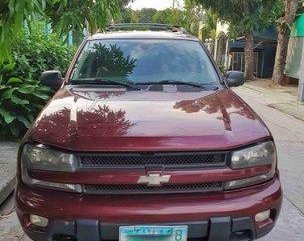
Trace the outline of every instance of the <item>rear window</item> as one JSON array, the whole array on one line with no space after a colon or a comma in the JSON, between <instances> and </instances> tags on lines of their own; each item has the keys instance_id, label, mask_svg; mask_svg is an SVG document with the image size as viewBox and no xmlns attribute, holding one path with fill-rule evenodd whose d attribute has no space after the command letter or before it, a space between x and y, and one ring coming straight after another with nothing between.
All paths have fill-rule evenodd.
<instances>
[{"instance_id":1,"label":"rear window","mask_svg":"<svg viewBox=\"0 0 304 241\"><path fill-rule=\"evenodd\" d=\"M136 83L154 82L166 80L172 80L190 82L194 82L204 84L212 84L219 83L219 78L216 71L204 49L202 47L199 42L183 40L149 39L118 39L116 40L101 40L89 41L83 50L75 66L71 80L90 80L103 78Z\"/></svg>"}]
</instances>

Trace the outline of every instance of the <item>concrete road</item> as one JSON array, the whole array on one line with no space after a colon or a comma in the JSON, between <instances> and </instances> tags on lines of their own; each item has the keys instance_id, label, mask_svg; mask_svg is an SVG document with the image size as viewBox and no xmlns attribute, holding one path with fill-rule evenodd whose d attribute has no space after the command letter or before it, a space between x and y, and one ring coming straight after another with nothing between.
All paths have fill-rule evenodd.
<instances>
[{"instance_id":1,"label":"concrete road","mask_svg":"<svg viewBox=\"0 0 304 241\"><path fill-rule=\"evenodd\" d=\"M235 92L239 94L262 118L270 128L274 136L277 145L281 178L284 190L284 200L281 215L275 229L267 236L261 239L261 241L304 241L304 183L303 179L304 169L304 122L270 107L284 101L274 93L263 93L255 90L246 85L243 87L236 88ZM26 241L30 241L23 233L19 226L13 209L12 204L8 204L0 210L0 231L0 241L15 241L19 240Z\"/></svg>"}]
</instances>

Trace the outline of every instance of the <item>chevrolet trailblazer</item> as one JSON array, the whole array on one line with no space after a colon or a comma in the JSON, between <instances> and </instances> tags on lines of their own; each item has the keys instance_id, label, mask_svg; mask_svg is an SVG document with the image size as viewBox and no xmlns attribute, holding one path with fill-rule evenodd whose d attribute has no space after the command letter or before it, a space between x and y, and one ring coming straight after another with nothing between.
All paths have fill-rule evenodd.
<instances>
[{"instance_id":1,"label":"chevrolet trailblazer","mask_svg":"<svg viewBox=\"0 0 304 241\"><path fill-rule=\"evenodd\" d=\"M240 72L229 72L222 76L205 47L197 39L174 27L159 25L153 26L152 30L142 29L135 31L125 29L117 26L104 33L98 33L86 39L77 52L64 79L58 71L45 71L41 77L41 82L57 91L38 117L24 138L19 151L16 196L16 209L21 225L28 236L35 241L107 241L111 240L130 241L187 241L237 241L254 240L266 235L274 227L281 208L282 194L277 165L276 149L272 135L258 115L239 97L229 88L244 84L244 75Z\"/></svg>"}]
</instances>

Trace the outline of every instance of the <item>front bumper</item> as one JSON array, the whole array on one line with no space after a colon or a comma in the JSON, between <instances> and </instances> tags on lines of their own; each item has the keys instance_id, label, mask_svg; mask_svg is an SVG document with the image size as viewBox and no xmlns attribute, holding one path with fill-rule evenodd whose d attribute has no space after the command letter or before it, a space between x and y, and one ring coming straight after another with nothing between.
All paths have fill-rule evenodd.
<instances>
[{"instance_id":1,"label":"front bumper","mask_svg":"<svg viewBox=\"0 0 304 241\"><path fill-rule=\"evenodd\" d=\"M160 224L165 226L188 225L188 238L192 240L224 241L242 241L253 240L256 234L254 230L254 225L251 218L238 218L232 219L229 217L219 217L215 218L212 218L208 221L181 223L170 223ZM35 232L28 230L27 234L36 240L43 240L47 241L56 239L56 237L61 240L93 241L108 240L119 240L119 226L127 226L130 224L107 224L101 223L97 220L78 220L74 221L54 220L51 224L47 232L43 236L39 235ZM259 235L264 235L272 229L267 229L259 233Z\"/></svg>"},{"instance_id":2,"label":"front bumper","mask_svg":"<svg viewBox=\"0 0 304 241\"><path fill-rule=\"evenodd\" d=\"M106 196L77 194L30 188L19 182L16 192L16 208L19 219L24 230L32 240L42 241L51 240L58 235L64 235L77 241L118 240L118 226L147 224L156 225L188 225L189 229L188 235L190 239L217 241L252 240L264 236L273 228L280 211L282 200L281 182L277 179L265 184L241 190L222 193L205 194L135 195L110 195ZM50 222L48 228L44 229L33 227L29 220L29 213L49 218ZM271 220L261 224L255 223L254 218L256 214L271 209Z\"/></svg>"}]
</instances>

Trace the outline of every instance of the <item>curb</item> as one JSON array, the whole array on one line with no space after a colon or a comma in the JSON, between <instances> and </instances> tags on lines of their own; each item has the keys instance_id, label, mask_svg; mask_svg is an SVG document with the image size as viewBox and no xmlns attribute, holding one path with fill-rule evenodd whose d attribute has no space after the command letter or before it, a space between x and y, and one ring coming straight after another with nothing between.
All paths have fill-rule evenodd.
<instances>
[{"instance_id":1,"label":"curb","mask_svg":"<svg viewBox=\"0 0 304 241\"><path fill-rule=\"evenodd\" d=\"M5 184L0 186L0 205L5 201L10 194L14 191L16 182L16 178L14 174Z\"/></svg>"},{"instance_id":2,"label":"curb","mask_svg":"<svg viewBox=\"0 0 304 241\"><path fill-rule=\"evenodd\" d=\"M8 141L0 141L0 205L3 203L14 190L16 182L16 171L18 147L19 143L18 142Z\"/></svg>"}]
</instances>

